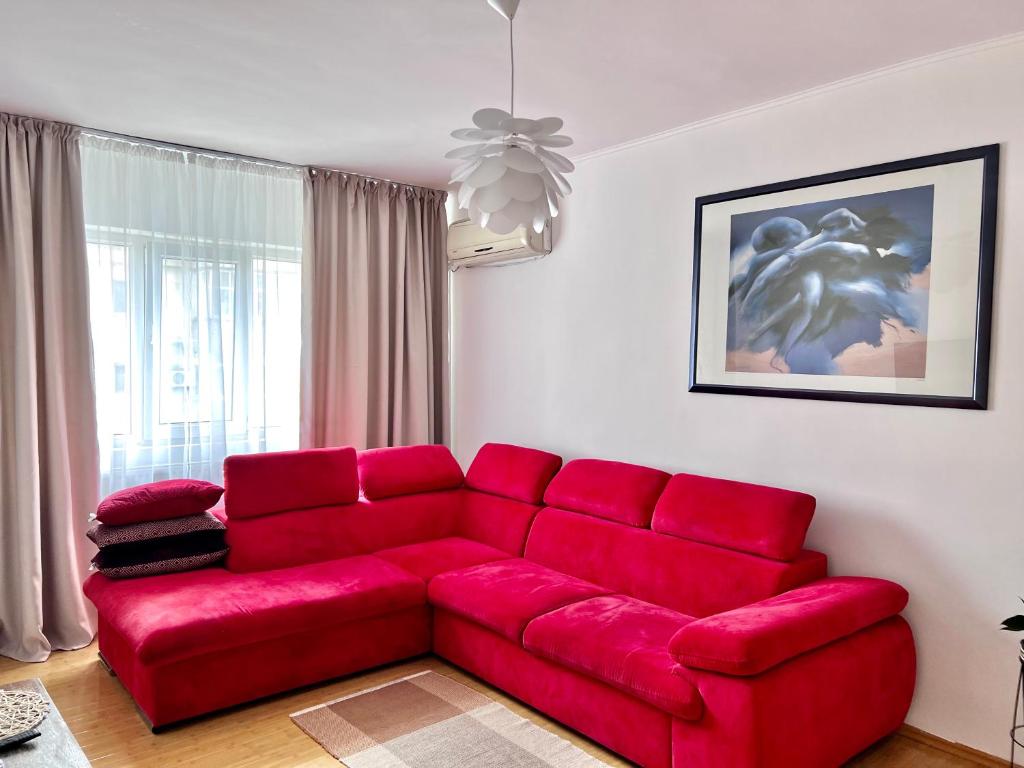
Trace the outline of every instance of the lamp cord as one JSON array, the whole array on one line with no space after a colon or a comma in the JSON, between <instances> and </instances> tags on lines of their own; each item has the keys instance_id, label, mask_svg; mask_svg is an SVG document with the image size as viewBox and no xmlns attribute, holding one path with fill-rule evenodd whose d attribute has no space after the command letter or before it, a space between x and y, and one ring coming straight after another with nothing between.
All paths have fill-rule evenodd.
<instances>
[{"instance_id":1,"label":"lamp cord","mask_svg":"<svg viewBox=\"0 0 1024 768\"><path fill-rule=\"evenodd\" d=\"M509 22L509 39L510 61L510 108L509 113L514 116L515 92L515 81L513 31L513 21L510 17Z\"/></svg>"}]
</instances>

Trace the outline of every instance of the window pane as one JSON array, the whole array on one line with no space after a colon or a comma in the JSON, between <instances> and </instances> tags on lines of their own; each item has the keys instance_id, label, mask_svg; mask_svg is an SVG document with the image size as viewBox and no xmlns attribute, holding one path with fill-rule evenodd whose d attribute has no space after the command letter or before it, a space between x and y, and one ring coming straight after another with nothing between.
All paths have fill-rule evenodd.
<instances>
[{"instance_id":1,"label":"window pane","mask_svg":"<svg viewBox=\"0 0 1024 768\"><path fill-rule=\"evenodd\" d=\"M235 265L165 256L160 259L161 270L159 326L160 350L159 417L162 424L210 421L230 422L233 417L234 315Z\"/></svg>"},{"instance_id":2,"label":"window pane","mask_svg":"<svg viewBox=\"0 0 1024 768\"><path fill-rule=\"evenodd\" d=\"M103 492L156 479L194 477L220 482L223 457L232 453L290 449L298 446L299 352L301 345L301 254L303 221L301 172L87 135L82 138L83 183L89 253Z\"/></svg>"},{"instance_id":3,"label":"window pane","mask_svg":"<svg viewBox=\"0 0 1024 768\"><path fill-rule=\"evenodd\" d=\"M105 424L113 434L125 434L131 431L131 383L126 374L130 367L132 351L132 331L129 316L128 265L128 251L127 246L101 242L88 242L87 247L90 281L90 310L93 335L94 359L98 406L105 413L110 415Z\"/></svg>"}]
</instances>

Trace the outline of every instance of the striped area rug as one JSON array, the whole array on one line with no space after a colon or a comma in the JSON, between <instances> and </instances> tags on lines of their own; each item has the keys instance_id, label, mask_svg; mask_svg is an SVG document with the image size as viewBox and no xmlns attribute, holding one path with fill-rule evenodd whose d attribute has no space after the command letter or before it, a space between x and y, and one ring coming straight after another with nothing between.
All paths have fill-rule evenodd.
<instances>
[{"instance_id":1,"label":"striped area rug","mask_svg":"<svg viewBox=\"0 0 1024 768\"><path fill-rule=\"evenodd\" d=\"M519 716L497 702L441 674L427 671L292 714L293 722L348 768L589 768L608 766L569 742Z\"/></svg>"}]
</instances>

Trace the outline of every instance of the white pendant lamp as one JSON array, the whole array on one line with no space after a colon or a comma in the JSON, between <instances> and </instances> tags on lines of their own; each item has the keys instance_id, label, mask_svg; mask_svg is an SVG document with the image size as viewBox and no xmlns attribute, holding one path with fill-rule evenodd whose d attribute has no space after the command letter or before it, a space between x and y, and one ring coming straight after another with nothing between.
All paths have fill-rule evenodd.
<instances>
[{"instance_id":1,"label":"white pendant lamp","mask_svg":"<svg viewBox=\"0 0 1024 768\"><path fill-rule=\"evenodd\" d=\"M452 174L451 183L459 185L457 199L459 207L467 210L475 223L496 233L507 234L520 226L531 227L539 234L549 218L557 216L559 198L569 194L572 188L563 175L575 169L572 161L552 150L572 145L572 138L558 133L564 122L558 117L547 117L535 120L514 116L515 75L512 26L519 0L488 0L489 4L509 21L510 63L511 76L509 110L486 108L478 110L472 118L475 127L456 130L451 134L454 138L475 143L448 152L445 157L462 161Z\"/></svg>"}]
</instances>

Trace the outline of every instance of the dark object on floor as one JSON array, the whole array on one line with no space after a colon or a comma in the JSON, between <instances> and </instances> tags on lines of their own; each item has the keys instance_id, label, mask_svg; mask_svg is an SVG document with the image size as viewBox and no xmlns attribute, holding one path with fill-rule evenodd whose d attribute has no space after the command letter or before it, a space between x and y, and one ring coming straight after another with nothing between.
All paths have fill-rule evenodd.
<instances>
[{"instance_id":1,"label":"dark object on floor","mask_svg":"<svg viewBox=\"0 0 1024 768\"><path fill-rule=\"evenodd\" d=\"M40 680L36 679L29 679L3 685L5 689L17 689L38 692L49 700L50 709L46 719L36 728L40 735L32 740L4 749L2 756L2 768L90 768L91 764L87 758Z\"/></svg>"},{"instance_id":2,"label":"dark object on floor","mask_svg":"<svg viewBox=\"0 0 1024 768\"><path fill-rule=\"evenodd\" d=\"M30 729L19 734L0 740L0 752L10 747L24 743L40 736L40 732L35 729ZM0 763L0 768L2 768L2 763Z\"/></svg>"}]
</instances>

